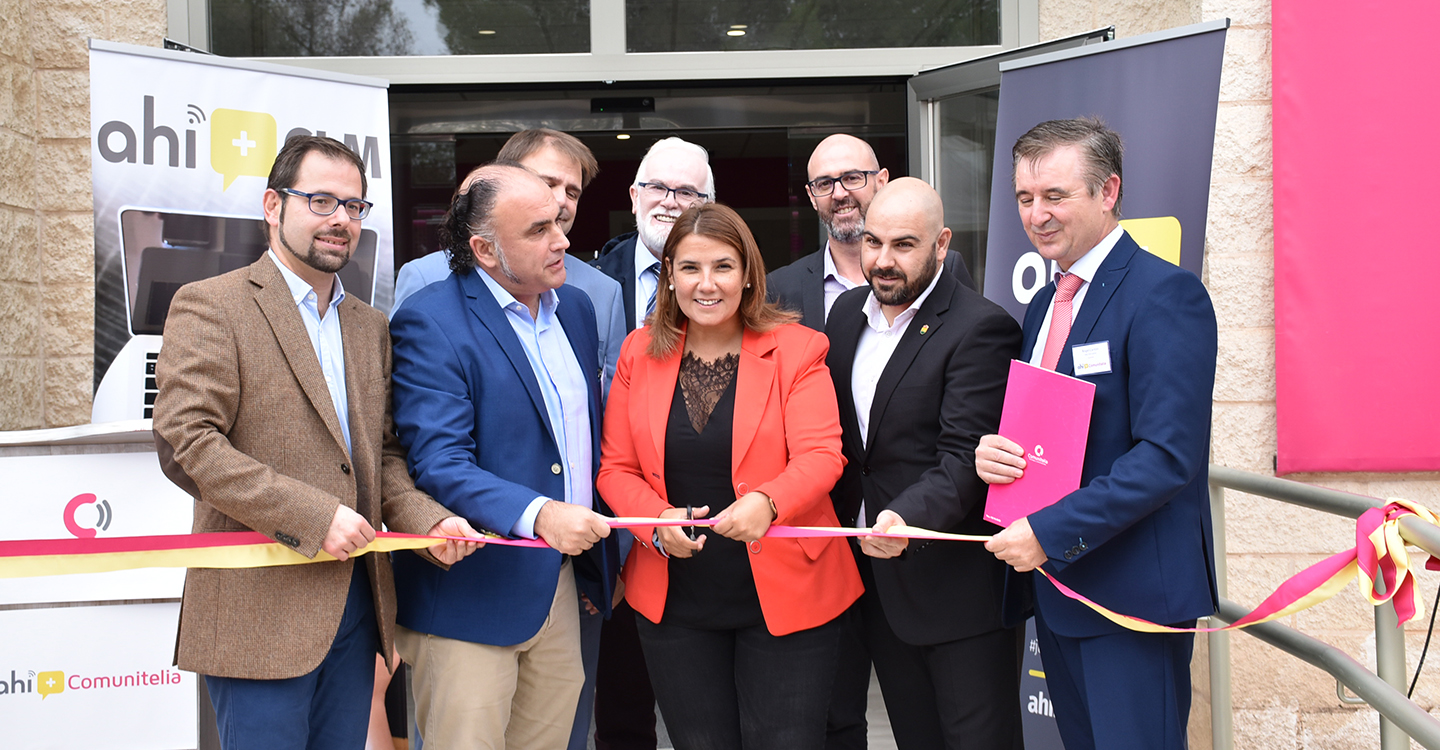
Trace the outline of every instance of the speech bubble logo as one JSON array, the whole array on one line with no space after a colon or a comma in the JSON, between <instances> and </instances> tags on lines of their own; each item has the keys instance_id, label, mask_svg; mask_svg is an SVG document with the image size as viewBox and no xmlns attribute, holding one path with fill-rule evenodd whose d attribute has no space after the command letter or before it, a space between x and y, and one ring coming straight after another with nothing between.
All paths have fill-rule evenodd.
<instances>
[{"instance_id":1,"label":"speech bubble logo","mask_svg":"<svg viewBox=\"0 0 1440 750\"><path fill-rule=\"evenodd\" d=\"M1180 265L1182 228L1178 219L1170 216L1160 217L1125 219L1118 222L1141 248L1175 265Z\"/></svg>"},{"instance_id":2,"label":"speech bubble logo","mask_svg":"<svg viewBox=\"0 0 1440 750\"><path fill-rule=\"evenodd\" d=\"M37 691L41 696L43 700L46 696L61 693L65 690L65 675L63 671L47 671L38 673L36 680Z\"/></svg>"},{"instance_id":3,"label":"speech bubble logo","mask_svg":"<svg viewBox=\"0 0 1440 750\"><path fill-rule=\"evenodd\" d=\"M275 119L268 113L216 108L211 115L211 167L223 176L222 190L226 190L238 176L268 177L277 153L277 125Z\"/></svg>"}]
</instances>

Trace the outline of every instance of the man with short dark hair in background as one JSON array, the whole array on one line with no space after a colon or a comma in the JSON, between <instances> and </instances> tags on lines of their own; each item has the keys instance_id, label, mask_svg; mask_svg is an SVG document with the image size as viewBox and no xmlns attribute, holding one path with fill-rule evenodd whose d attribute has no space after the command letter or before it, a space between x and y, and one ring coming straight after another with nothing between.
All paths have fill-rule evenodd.
<instances>
[{"instance_id":1,"label":"man with short dark hair in background","mask_svg":"<svg viewBox=\"0 0 1440 750\"><path fill-rule=\"evenodd\" d=\"M275 747L348 750L365 745L377 649L392 667L395 597L390 558L385 553L352 557L373 539L382 522L395 532L477 537L471 526L415 488L406 469L404 452L393 432L390 407L391 344L383 314L347 294L336 274L349 260L369 210L363 164L355 154L334 139L305 136L288 139L275 160L262 201L270 249L251 266L181 287L167 317L165 346L158 358L154 429L162 470L195 498L194 533L255 530L313 559L322 550L334 561L248 569L191 569L187 571L177 648L179 668L205 675L224 750ZM476 544L447 542L429 549L442 565L460 561Z\"/></svg>"},{"instance_id":2,"label":"man with short dark hair in background","mask_svg":"<svg viewBox=\"0 0 1440 750\"><path fill-rule=\"evenodd\" d=\"M1215 611L1217 602L1207 470L1213 386L1217 359L1217 322L1208 293L1196 275L1142 250L1119 224L1123 186L1121 137L1096 119L1084 118L1041 123L1022 136L1012 148L1013 183L1022 224L1041 256L1059 266L1056 278L1036 295L1026 310L1022 354L1031 364L1095 383L1095 394L1079 489L1011 524L985 546L1020 575L1042 566L1061 583L1115 612L1185 629ZM1036 628L1059 731L1067 750L1111 749L1179 750L1186 747L1191 691L1189 667L1194 643L1193 633L1139 633L1122 628L1034 576ZM990 484L1010 483L1025 473L1025 449L1003 435L985 435L976 453L977 474Z\"/></svg>"}]
</instances>

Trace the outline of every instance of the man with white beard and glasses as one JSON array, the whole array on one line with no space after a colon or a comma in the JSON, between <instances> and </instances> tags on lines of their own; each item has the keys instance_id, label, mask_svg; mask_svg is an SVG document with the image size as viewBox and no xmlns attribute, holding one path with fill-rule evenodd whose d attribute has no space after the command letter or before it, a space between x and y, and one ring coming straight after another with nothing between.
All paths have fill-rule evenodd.
<instances>
[{"instance_id":1,"label":"man with white beard and glasses","mask_svg":"<svg viewBox=\"0 0 1440 750\"><path fill-rule=\"evenodd\" d=\"M656 142L646 154L629 189L637 230L611 239L601 250L593 265L623 285L627 331L640 327L653 307L659 280L661 254L675 219L690 206L715 200L714 176L708 162L708 152L700 146L672 136Z\"/></svg>"},{"instance_id":2,"label":"man with white beard and glasses","mask_svg":"<svg viewBox=\"0 0 1440 750\"><path fill-rule=\"evenodd\" d=\"M813 329L823 331L831 306L843 291L868 284L861 269L860 255L867 211L876 193L889 182L888 170L880 167L874 149L862 139L843 133L826 137L813 151L808 164L806 190L826 232L826 245L819 250L771 272L767 278L767 291L771 300L802 315L801 323ZM949 253L944 263L945 269L964 285L973 289L974 283L959 253ZM861 704L861 725L863 734L863 708Z\"/></svg>"}]
</instances>

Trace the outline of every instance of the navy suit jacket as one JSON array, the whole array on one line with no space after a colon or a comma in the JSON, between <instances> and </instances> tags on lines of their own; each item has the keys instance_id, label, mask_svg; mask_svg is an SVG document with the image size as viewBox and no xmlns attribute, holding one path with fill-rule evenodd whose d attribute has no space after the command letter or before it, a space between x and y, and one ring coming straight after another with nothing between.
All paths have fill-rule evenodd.
<instances>
[{"instance_id":1,"label":"navy suit jacket","mask_svg":"<svg viewBox=\"0 0 1440 750\"><path fill-rule=\"evenodd\" d=\"M822 332L826 330L824 286L824 254L826 247L774 270L767 275L767 297L781 306L800 313L803 325ZM959 253L952 251L947 253L943 267L962 284L973 291L976 285Z\"/></svg>"},{"instance_id":2,"label":"navy suit jacket","mask_svg":"<svg viewBox=\"0 0 1440 750\"><path fill-rule=\"evenodd\" d=\"M636 251L638 233L630 232L611 239L598 254L592 265L621 284L621 300L624 308L627 333L637 328L637 317L635 307L635 286L634 255Z\"/></svg>"},{"instance_id":3,"label":"navy suit jacket","mask_svg":"<svg viewBox=\"0 0 1440 750\"><path fill-rule=\"evenodd\" d=\"M1074 376L1073 346L1107 341L1112 372L1082 376L1097 386L1080 488L1028 519L1049 560L1044 567L1072 589L1113 610L1162 624L1174 624L1213 614L1217 606L1211 513L1207 487L1212 398L1217 352L1217 324L1210 297L1198 277L1143 250L1126 233L1100 266L1085 296L1057 365L1057 372ZM1121 631L1117 626L1037 577L1035 581L1036 608L1052 631L1067 637L1087 637ZM1024 323L1023 356L1030 356L1055 290L1053 281L1037 294L1028 307Z\"/></svg>"},{"instance_id":4,"label":"navy suit jacket","mask_svg":"<svg viewBox=\"0 0 1440 750\"><path fill-rule=\"evenodd\" d=\"M395 423L418 487L477 527L507 534L537 495L564 500L564 476L553 468L563 463L538 384L522 346L492 293L475 271L426 286L396 311L391 327L395 356L393 383ZM555 550L488 545L444 571L409 552L396 553L397 620L410 629L454 639L503 646L523 642L537 633L549 613L563 556ZM599 372L594 310L583 291L562 285L558 290L558 316L583 373ZM613 535L574 560L578 589L607 614L618 561ZM600 380L589 378L593 474L600 461Z\"/></svg>"}]
</instances>

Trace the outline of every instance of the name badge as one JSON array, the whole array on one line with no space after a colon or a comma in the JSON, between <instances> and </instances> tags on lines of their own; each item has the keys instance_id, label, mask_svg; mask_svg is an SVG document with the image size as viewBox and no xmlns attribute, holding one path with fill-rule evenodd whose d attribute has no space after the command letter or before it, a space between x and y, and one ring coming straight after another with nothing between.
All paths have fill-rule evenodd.
<instances>
[{"instance_id":1,"label":"name badge","mask_svg":"<svg viewBox=\"0 0 1440 750\"><path fill-rule=\"evenodd\" d=\"M1094 343L1072 346L1072 354L1075 376L1083 376L1110 373L1112 369L1108 340Z\"/></svg>"}]
</instances>

